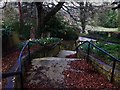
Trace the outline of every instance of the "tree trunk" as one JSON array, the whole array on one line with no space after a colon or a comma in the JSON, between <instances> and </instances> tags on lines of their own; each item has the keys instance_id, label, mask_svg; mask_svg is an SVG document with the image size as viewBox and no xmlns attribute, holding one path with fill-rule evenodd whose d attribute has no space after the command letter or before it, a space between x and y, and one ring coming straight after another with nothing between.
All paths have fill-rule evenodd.
<instances>
[{"instance_id":1,"label":"tree trunk","mask_svg":"<svg viewBox=\"0 0 120 90\"><path fill-rule=\"evenodd\" d=\"M118 31L120 31L120 7L118 10Z\"/></svg>"},{"instance_id":2,"label":"tree trunk","mask_svg":"<svg viewBox=\"0 0 120 90\"><path fill-rule=\"evenodd\" d=\"M86 22L88 15L87 15L89 11L88 10L88 2L84 3L85 2L80 2L80 20L82 29L82 33L85 33L86 23L88 22Z\"/></svg>"},{"instance_id":3,"label":"tree trunk","mask_svg":"<svg viewBox=\"0 0 120 90\"><path fill-rule=\"evenodd\" d=\"M24 26L23 21L22 10L20 0L19 0L18 5L19 15L20 27L21 29L20 34L22 34L23 28L23 24Z\"/></svg>"},{"instance_id":4,"label":"tree trunk","mask_svg":"<svg viewBox=\"0 0 120 90\"><path fill-rule=\"evenodd\" d=\"M37 39L40 35L39 34L39 30L42 30L47 22L61 9L64 3L65 2L60 2L52 9L51 10L51 11L46 14L45 13L43 7L43 2L36 2L35 4L37 8L37 12L38 16L37 15L38 18L37 23L38 27L37 25L37 32L36 30L37 35Z\"/></svg>"},{"instance_id":5,"label":"tree trunk","mask_svg":"<svg viewBox=\"0 0 120 90\"><path fill-rule=\"evenodd\" d=\"M41 2L37 2L35 3L37 10L37 26L36 35L37 39L40 35L38 34L39 32L38 31L42 28L43 20L43 15L42 17L43 9L43 5L42 7L43 3Z\"/></svg>"},{"instance_id":6,"label":"tree trunk","mask_svg":"<svg viewBox=\"0 0 120 90\"><path fill-rule=\"evenodd\" d=\"M82 33L85 33L85 29L86 25L84 20L82 23L81 21Z\"/></svg>"},{"instance_id":7,"label":"tree trunk","mask_svg":"<svg viewBox=\"0 0 120 90\"><path fill-rule=\"evenodd\" d=\"M80 2L80 19L82 30L81 32L84 33L85 31L85 11L84 2Z\"/></svg>"}]
</instances>

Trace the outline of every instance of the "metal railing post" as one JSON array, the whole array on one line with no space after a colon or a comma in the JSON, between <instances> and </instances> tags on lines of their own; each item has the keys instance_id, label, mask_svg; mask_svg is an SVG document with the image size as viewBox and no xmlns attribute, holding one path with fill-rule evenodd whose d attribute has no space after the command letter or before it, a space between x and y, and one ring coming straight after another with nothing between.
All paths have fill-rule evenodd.
<instances>
[{"instance_id":1,"label":"metal railing post","mask_svg":"<svg viewBox=\"0 0 120 90\"><path fill-rule=\"evenodd\" d=\"M61 42L57 45L59 45L59 52L61 49Z\"/></svg>"},{"instance_id":2,"label":"metal railing post","mask_svg":"<svg viewBox=\"0 0 120 90\"><path fill-rule=\"evenodd\" d=\"M77 47L76 50L76 58L78 58L78 50L79 50L77 46L77 40L76 42L75 40L75 45L74 43L75 47Z\"/></svg>"},{"instance_id":3,"label":"metal railing post","mask_svg":"<svg viewBox=\"0 0 120 90\"><path fill-rule=\"evenodd\" d=\"M79 48L77 46L76 51L76 58L78 58L78 56Z\"/></svg>"},{"instance_id":4,"label":"metal railing post","mask_svg":"<svg viewBox=\"0 0 120 90\"><path fill-rule=\"evenodd\" d=\"M74 47L77 47L77 41L74 42Z\"/></svg>"},{"instance_id":5,"label":"metal railing post","mask_svg":"<svg viewBox=\"0 0 120 90\"><path fill-rule=\"evenodd\" d=\"M90 51L90 42L88 42L88 46L87 55L87 63L89 61L89 57Z\"/></svg>"},{"instance_id":6,"label":"metal railing post","mask_svg":"<svg viewBox=\"0 0 120 90\"><path fill-rule=\"evenodd\" d=\"M30 42L28 42L28 56L29 62L31 62L31 58L30 51Z\"/></svg>"},{"instance_id":7,"label":"metal railing post","mask_svg":"<svg viewBox=\"0 0 120 90\"><path fill-rule=\"evenodd\" d=\"M19 58L19 65L20 65L19 69L20 75L19 73L20 78L20 82L21 90L23 89L23 78L22 73L23 69L23 65L21 60L22 54L21 54Z\"/></svg>"},{"instance_id":8,"label":"metal railing post","mask_svg":"<svg viewBox=\"0 0 120 90\"><path fill-rule=\"evenodd\" d=\"M20 85L21 83L20 87L21 85L21 90L23 90L23 86L24 88L23 84L23 80L22 71L20 73Z\"/></svg>"},{"instance_id":9,"label":"metal railing post","mask_svg":"<svg viewBox=\"0 0 120 90\"><path fill-rule=\"evenodd\" d=\"M111 79L110 81L112 84L113 81L115 68L116 62L116 60L114 60L113 63L111 75Z\"/></svg>"},{"instance_id":10,"label":"metal railing post","mask_svg":"<svg viewBox=\"0 0 120 90\"><path fill-rule=\"evenodd\" d=\"M45 58L46 55L45 44L43 47L43 52Z\"/></svg>"}]
</instances>

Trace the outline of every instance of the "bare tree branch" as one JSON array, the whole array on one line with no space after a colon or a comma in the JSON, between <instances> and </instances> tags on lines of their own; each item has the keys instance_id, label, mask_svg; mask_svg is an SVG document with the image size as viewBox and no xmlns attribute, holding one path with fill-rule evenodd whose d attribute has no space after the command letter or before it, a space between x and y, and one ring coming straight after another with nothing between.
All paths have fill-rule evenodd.
<instances>
[{"instance_id":1,"label":"bare tree branch","mask_svg":"<svg viewBox=\"0 0 120 90\"><path fill-rule=\"evenodd\" d=\"M52 17L61 9L64 3L65 2L58 2L58 4L53 7L53 8L48 10L46 13L45 8L44 6L43 8L44 3L42 2L38 2L34 3L36 4L38 16L37 15L38 19L37 21L38 25L38 29L45 27L44 26L51 18ZM46 5L47 5L47 4L46 3Z\"/></svg>"},{"instance_id":2,"label":"bare tree branch","mask_svg":"<svg viewBox=\"0 0 120 90\"><path fill-rule=\"evenodd\" d=\"M55 15L56 13L57 12L61 9L64 3L65 2L60 2L48 13L45 17L45 18L44 22L48 21L51 17Z\"/></svg>"},{"instance_id":3,"label":"bare tree branch","mask_svg":"<svg viewBox=\"0 0 120 90\"><path fill-rule=\"evenodd\" d=\"M62 9L67 12L74 21L80 21L75 18L74 17L69 11L64 9L63 7Z\"/></svg>"},{"instance_id":4,"label":"bare tree branch","mask_svg":"<svg viewBox=\"0 0 120 90\"><path fill-rule=\"evenodd\" d=\"M120 8L120 4L116 5L118 6L111 8L114 10Z\"/></svg>"},{"instance_id":5,"label":"bare tree branch","mask_svg":"<svg viewBox=\"0 0 120 90\"><path fill-rule=\"evenodd\" d=\"M0 9L4 9L6 7L7 3L8 2L4 2L3 6L1 7L0 8Z\"/></svg>"},{"instance_id":6,"label":"bare tree branch","mask_svg":"<svg viewBox=\"0 0 120 90\"><path fill-rule=\"evenodd\" d=\"M63 8L62 9L68 13L73 20L78 22L80 21L75 18L74 17L69 11L69 8L67 6L63 5L63 7L64 7L68 10L66 10Z\"/></svg>"}]
</instances>

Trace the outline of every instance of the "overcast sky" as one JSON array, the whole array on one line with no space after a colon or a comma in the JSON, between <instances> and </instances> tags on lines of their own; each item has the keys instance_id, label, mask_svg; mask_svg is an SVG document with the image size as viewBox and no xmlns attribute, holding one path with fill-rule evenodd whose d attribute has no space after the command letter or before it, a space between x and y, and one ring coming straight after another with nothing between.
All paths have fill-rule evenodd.
<instances>
[{"instance_id":1,"label":"overcast sky","mask_svg":"<svg viewBox=\"0 0 120 90\"><path fill-rule=\"evenodd\" d=\"M10 2L15 2L19 1L26 2L34 2L32 1L36 2L40 2L44 1L48 2L52 2L56 3L56 1L64 1L69 3L72 2L84 2L82 1L87 2L85 1L93 3L97 5L102 4L104 2L110 2L110 3L115 1L115 0L0 0L0 7L1 7L5 4L2 2L7 2L5 1ZM117 1L120 1L120 0L116 0Z\"/></svg>"},{"instance_id":2,"label":"overcast sky","mask_svg":"<svg viewBox=\"0 0 120 90\"><path fill-rule=\"evenodd\" d=\"M115 0L62 0L60 1L70 2L75 1L80 2L84 1L93 2L113 2ZM14 2L19 1L28 2L26 1L30 2L28 1L34 1L38 2L43 1L52 2L59 1L61 0L0 0L1 3L1 1ZM120 0L116 0L118 1Z\"/></svg>"}]
</instances>

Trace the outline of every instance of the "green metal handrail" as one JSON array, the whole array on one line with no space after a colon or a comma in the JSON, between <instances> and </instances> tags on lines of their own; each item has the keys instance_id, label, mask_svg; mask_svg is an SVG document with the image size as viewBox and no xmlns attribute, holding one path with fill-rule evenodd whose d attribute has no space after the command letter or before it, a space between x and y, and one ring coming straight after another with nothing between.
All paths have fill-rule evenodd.
<instances>
[{"instance_id":1,"label":"green metal handrail","mask_svg":"<svg viewBox=\"0 0 120 90\"><path fill-rule=\"evenodd\" d=\"M117 62L119 62L120 64L120 60L110 54L106 51L92 43L93 42L87 41L78 41L82 43L78 45L75 50L76 50L76 52L80 51L77 49L82 45L88 43L87 56L87 62L89 59L90 49L90 45L91 45L97 49L102 52L106 55L112 58L113 64L112 69L110 82L113 82L114 74L116 63Z\"/></svg>"},{"instance_id":2,"label":"green metal handrail","mask_svg":"<svg viewBox=\"0 0 120 90\"><path fill-rule=\"evenodd\" d=\"M27 46L28 50L28 54L29 62L31 62L31 57L30 53L31 55L30 48L30 43L40 44L41 46L41 44L33 41L28 41L30 40L26 41L26 42L21 51L19 55L19 57L17 61L18 63L13 66L12 70L9 71L11 72L6 73L2 73L2 78L6 78L10 77L7 84L5 88L11 88L12 87L13 89L14 86L12 81L12 77L16 75L19 75L20 77L21 90L22 88L23 90L23 65L22 60L23 52ZM54 44L52 48L56 47L59 43L61 43L62 40L60 41L55 44ZM44 45L42 45L42 46L43 46Z\"/></svg>"}]
</instances>

